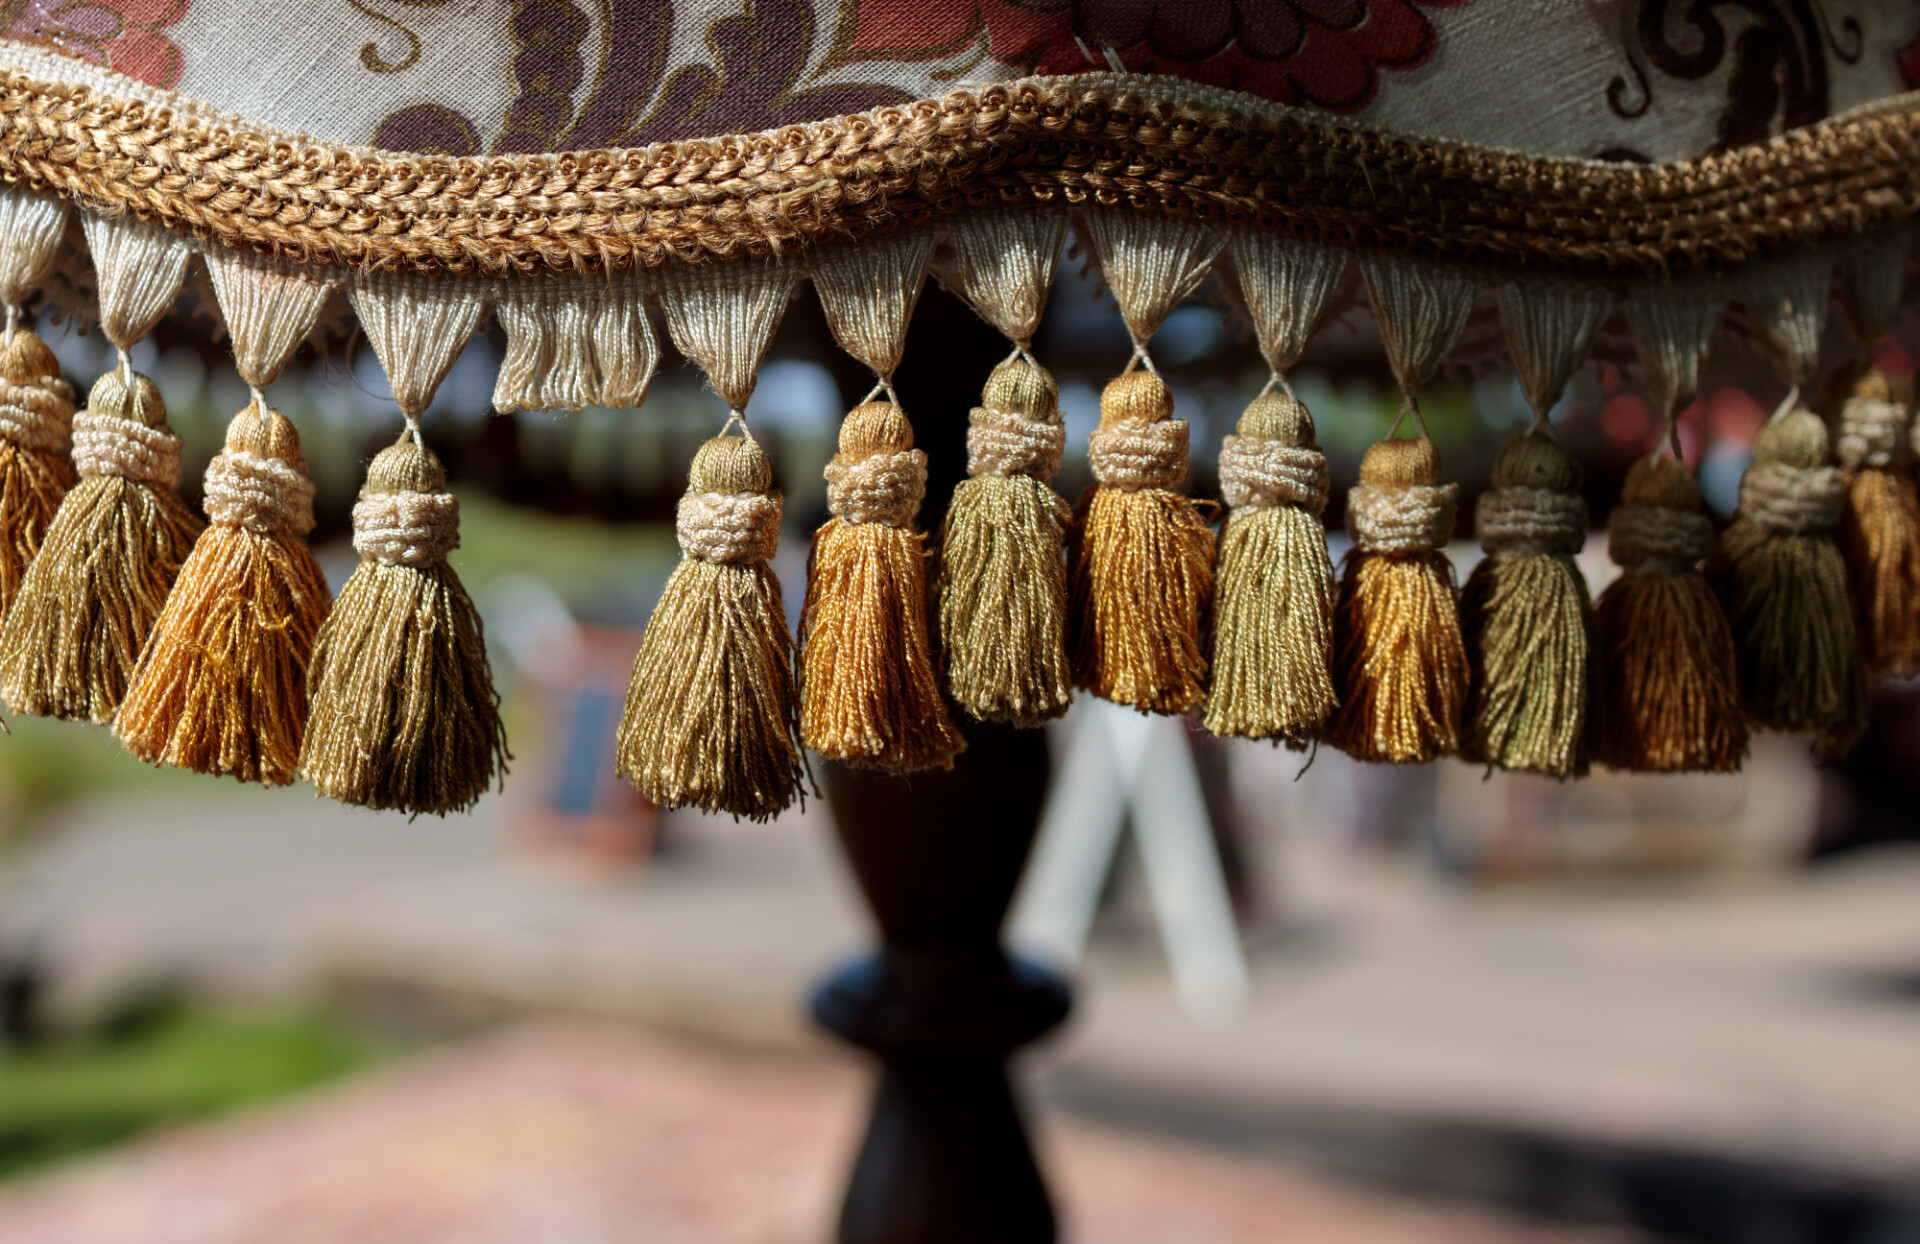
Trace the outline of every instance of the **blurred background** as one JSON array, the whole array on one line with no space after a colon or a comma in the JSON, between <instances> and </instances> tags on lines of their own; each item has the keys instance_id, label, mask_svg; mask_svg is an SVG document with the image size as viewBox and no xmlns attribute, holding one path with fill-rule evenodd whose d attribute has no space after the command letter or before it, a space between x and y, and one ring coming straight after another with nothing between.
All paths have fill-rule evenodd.
<instances>
[{"instance_id":1,"label":"blurred background","mask_svg":"<svg viewBox=\"0 0 1920 1244\"><path fill-rule=\"evenodd\" d=\"M866 1106L863 1066L807 1027L801 1002L811 981L872 937L817 800L766 826L652 809L612 774L612 742L641 629L678 554L670 521L693 452L725 415L671 350L643 409L492 415L498 331L473 340L425 420L463 501L457 569L483 611L516 759L503 790L467 817L410 821L140 766L101 731L16 717L0 747L0 1241L43 1244L295 1241L814 1241L826 1239ZM1396 770L1155 727L1150 775L1194 796L1149 825L1074 826L1075 786L1129 746L1110 717L1083 703L1051 732L1057 786L1012 936L1077 972L1074 1021L1024 1066L1067 1238L1086 1242L1483 1239L1920 1242L1920 687L1878 687L1873 732L1846 762L1816 768L1804 739L1760 736L1741 775L1552 782L1447 763ZM748 412L787 497L779 572L795 610L839 417L869 386L805 296L790 307ZM366 460L399 426L372 351L343 335L289 367L268 396L299 425L318 490L315 546L337 587L353 566L346 519ZM1212 281L1152 343L1195 444L1194 493L1217 498L1213 451L1267 374ZM1344 485L1399 404L1354 291L1292 381L1315 416L1337 487L1327 518L1338 558ZM1553 420L1583 465L1596 531L1582 560L1596 594L1611 575L1602 526L1629 463L1660 436L1614 325ZM1462 496L1461 575L1479 555L1468 522L1500 445L1530 418L1484 313L1423 410ZM1069 256L1034 353L1057 373L1069 436L1059 491L1079 494L1100 390L1130 353L1112 302ZM1720 519L1781 386L1739 337L1737 315L1679 432ZM187 443L189 493L247 392L205 324L188 319L134 350ZM903 399L976 387L1006 347L954 299L928 288L897 381ZM922 521L933 527L964 462L963 425L918 419L935 477ZM42 322L71 379L81 386L112 365L99 334ZM1197 879L1164 867L1173 839L1207 848ZM1890 338L1870 353L1897 376L1914 360ZM1858 356L1835 329L1836 373Z\"/></svg>"}]
</instances>

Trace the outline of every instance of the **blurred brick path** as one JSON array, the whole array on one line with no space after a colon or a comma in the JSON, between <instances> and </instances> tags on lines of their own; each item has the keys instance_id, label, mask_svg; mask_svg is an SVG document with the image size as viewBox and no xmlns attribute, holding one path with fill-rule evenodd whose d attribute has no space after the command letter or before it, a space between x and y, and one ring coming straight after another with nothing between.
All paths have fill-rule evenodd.
<instances>
[{"instance_id":1,"label":"blurred brick path","mask_svg":"<svg viewBox=\"0 0 1920 1244\"><path fill-rule=\"evenodd\" d=\"M106 1156L0 1189L0 1244L814 1244L828 1239L840 1184L864 1113L866 1079L854 1065L793 1056L744 1056L650 1038L541 1023L435 1052L301 1101L150 1137ZM1070 1121L1046 1120L1042 1133L1071 1240L1092 1244L1389 1244L1543 1244L1601 1237L1514 1223L1479 1212L1376 1197L1288 1169Z\"/></svg>"}]
</instances>

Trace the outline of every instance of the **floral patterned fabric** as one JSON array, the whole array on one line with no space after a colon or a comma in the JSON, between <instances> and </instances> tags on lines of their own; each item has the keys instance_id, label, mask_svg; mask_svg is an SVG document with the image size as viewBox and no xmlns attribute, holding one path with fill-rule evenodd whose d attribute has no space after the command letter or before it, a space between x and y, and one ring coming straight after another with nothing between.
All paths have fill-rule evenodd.
<instances>
[{"instance_id":1,"label":"floral patterned fabric","mask_svg":"<svg viewBox=\"0 0 1920 1244\"><path fill-rule=\"evenodd\" d=\"M463 155L581 150L755 131L939 95L958 85L1116 69L1167 75L1416 133L1556 156L1665 161L1748 143L1920 83L1920 7L1907 0L1357 0L718 0L321 0L269 7L254 0L28 0L8 7L7 41L43 47L256 122L339 143Z\"/></svg>"}]
</instances>

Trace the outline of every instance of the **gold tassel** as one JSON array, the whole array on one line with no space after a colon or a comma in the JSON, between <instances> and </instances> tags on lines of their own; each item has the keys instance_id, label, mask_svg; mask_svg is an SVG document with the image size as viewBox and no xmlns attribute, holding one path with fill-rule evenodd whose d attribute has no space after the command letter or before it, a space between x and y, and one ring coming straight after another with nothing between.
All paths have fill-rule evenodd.
<instances>
[{"instance_id":1,"label":"gold tassel","mask_svg":"<svg viewBox=\"0 0 1920 1244\"><path fill-rule=\"evenodd\" d=\"M765 451L749 437L722 435L706 442L696 454L676 518L684 558L668 580L646 630L635 664L617 745L617 771L661 808L692 806L760 821L776 816L803 794L804 761L800 749L790 641L779 582L767 565L778 545L782 504Z\"/></svg>"},{"instance_id":2,"label":"gold tassel","mask_svg":"<svg viewBox=\"0 0 1920 1244\"><path fill-rule=\"evenodd\" d=\"M1876 370L1863 375L1842 407L1835 455L1846 476L1846 499L1840 533L1841 546L1850 575L1860 643L1869 674L1880 677L1902 677L1920 673L1920 493L1911 474L1897 465L1905 453L1910 413L1894 399L1887 378Z\"/></svg>"},{"instance_id":3,"label":"gold tassel","mask_svg":"<svg viewBox=\"0 0 1920 1244\"><path fill-rule=\"evenodd\" d=\"M74 412L72 388L61 377L58 361L42 339L29 330L16 330L0 351L0 618L10 609L63 496L76 483L75 471L68 457Z\"/></svg>"},{"instance_id":4,"label":"gold tassel","mask_svg":"<svg viewBox=\"0 0 1920 1244\"><path fill-rule=\"evenodd\" d=\"M1425 437L1388 440L1373 445L1362 459L1359 484L1349 494L1347 523L1355 545L1345 558L1335 609L1335 674L1341 704L1328 733L1328 741L1357 758L1374 762L1420 763L1453 753L1458 744L1469 673L1455 598L1453 569L1443 550L1454 529L1457 489L1439 482L1440 462L1436 447Z\"/></svg>"},{"instance_id":5,"label":"gold tassel","mask_svg":"<svg viewBox=\"0 0 1920 1244\"><path fill-rule=\"evenodd\" d=\"M848 413L839 433L839 452L826 469L831 517L816 533L811 552L807 595L801 621L802 731L806 744L830 759L895 772L948 767L965 744L952 723L935 675L927 629L924 536L912 527L925 490L926 466L904 412L890 402L867 402Z\"/></svg>"},{"instance_id":6,"label":"gold tassel","mask_svg":"<svg viewBox=\"0 0 1920 1244\"><path fill-rule=\"evenodd\" d=\"M354 546L363 557L315 637L308 677L310 709L298 770L325 797L352 805L440 815L470 808L505 769L507 747L477 611L446 556L459 544L457 499L446 491L443 466L410 429L400 442L376 454L353 514Z\"/></svg>"},{"instance_id":7,"label":"gold tassel","mask_svg":"<svg viewBox=\"0 0 1920 1244\"><path fill-rule=\"evenodd\" d=\"M307 713L306 673L315 636L325 617L330 598L322 572L302 538L312 527L312 487L292 423L258 399L229 423L224 452L212 459L205 476L205 509L212 524L202 533L185 562L143 652L115 722L115 732L129 751L144 760L271 785L289 784L295 776Z\"/></svg>"},{"instance_id":8,"label":"gold tassel","mask_svg":"<svg viewBox=\"0 0 1920 1244\"><path fill-rule=\"evenodd\" d=\"M950 693L975 718L1032 728L1064 713L1072 700L1065 645L1066 585L1063 547L1072 512L1048 483L1057 470L1065 440L1053 377L1024 355L1016 354L996 367L969 422L969 479L957 486L943 526L936 594Z\"/></svg>"},{"instance_id":9,"label":"gold tassel","mask_svg":"<svg viewBox=\"0 0 1920 1244\"><path fill-rule=\"evenodd\" d=\"M73 424L73 456L80 478L59 506L0 631L0 692L17 712L106 724L118 709L142 649L202 525L173 493L180 471L181 441L167 426L164 405L151 379L134 373L113 372L99 378Z\"/></svg>"},{"instance_id":10,"label":"gold tassel","mask_svg":"<svg viewBox=\"0 0 1920 1244\"><path fill-rule=\"evenodd\" d=\"M1205 699L1207 667L1201 624L1211 599L1214 537L1189 498L1174 491L1186 475L1189 425L1172 417L1172 393L1157 375L1145 369L1126 372L1109 384L1101 397L1101 421L1090 442L1089 457L1096 483L1081 497L1069 546L1069 614L1073 631L1070 647L1075 683L1100 697L1148 713L1185 714Z\"/></svg>"},{"instance_id":11,"label":"gold tassel","mask_svg":"<svg viewBox=\"0 0 1920 1244\"><path fill-rule=\"evenodd\" d=\"M1716 567L1719 592L1734 634L1743 703L1750 721L1766 729L1813 733L1821 757L1844 755L1866 730L1868 707L1866 678L1844 567L1834 536L1846 499L1840 470L1829 464L1829 436L1821 418L1797 406L1761 430L1752 464L1742 478L1736 520L1722 536Z\"/></svg>"},{"instance_id":12,"label":"gold tassel","mask_svg":"<svg viewBox=\"0 0 1920 1244\"><path fill-rule=\"evenodd\" d=\"M1609 554L1623 573L1602 592L1596 610L1596 683L1594 756L1614 769L1660 773L1737 771L1747 748L1747 729L1740 705L1732 635L1728 622L1698 564L1713 551L1714 537L1694 476L1679 459L1658 454L1638 460L1627 473L1621 503L1609 514Z\"/></svg>"},{"instance_id":13,"label":"gold tassel","mask_svg":"<svg viewBox=\"0 0 1920 1244\"><path fill-rule=\"evenodd\" d=\"M1460 613L1472 674L1462 754L1502 768L1566 778L1586 773L1593 609L1586 581L1573 559L1585 543L1588 509L1578 493L1582 473L1543 423L1506 445L1494 466L1493 489L1480 497L1475 522L1486 556L1476 565L1461 594Z\"/></svg>"},{"instance_id":14,"label":"gold tassel","mask_svg":"<svg viewBox=\"0 0 1920 1244\"><path fill-rule=\"evenodd\" d=\"M1291 393L1275 392L1254 399L1223 443L1219 463L1222 492L1232 509L1219 542L1217 597L1212 621L1213 675L1204 717L1205 728L1217 735L1283 741L1298 748L1319 731L1338 704L1331 675L1334 574L1319 516L1327 503L1329 483L1326 459L1316 448L1315 429L1309 412Z\"/></svg>"}]
</instances>

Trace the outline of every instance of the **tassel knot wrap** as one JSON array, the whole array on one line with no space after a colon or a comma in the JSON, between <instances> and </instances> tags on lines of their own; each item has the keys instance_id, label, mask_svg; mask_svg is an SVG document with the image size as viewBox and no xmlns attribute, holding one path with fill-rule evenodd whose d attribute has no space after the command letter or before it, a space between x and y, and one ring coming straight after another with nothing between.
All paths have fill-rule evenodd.
<instances>
[{"instance_id":1,"label":"tassel knot wrap","mask_svg":"<svg viewBox=\"0 0 1920 1244\"><path fill-rule=\"evenodd\" d=\"M58 362L38 335L21 329L0 351L0 617L10 608L66 491L75 484L75 472L67 457L74 408L72 389L60 378Z\"/></svg>"},{"instance_id":2,"label":"tassel knot wrap","mask_svg":"<svg viewBox=\"0 0 1920 1244\"><path fill-rule=\"evenodd\" d=\"M181 442L167 427L165 410L154 384L144 376L109 373L93 385L88 408L73 418L72 455L80 479L61 502L0 631L0 691L16 711L105 724L114 718L143 647L202 526L172 492L180 474Z\"/></svg>"},{"instance_id":3,"label":"tassel knot wrap","mask_svg":"<svg viewBox=\"0 0 1920 1244\"><path fill-rule=\"evenodd\" d=\"M1846 497L1840 532L1841 547L1849 570L1860 643L1869 673L1876 676L1907 676L1920 672L1920 499L1913 476L1897 467L1908 432L1908 412L1890 397L1884 376L1869 372L1842 406L1835 451L1846 478Z\"/></svg>"},{"instance_id":4,"label":"tassel knot wrap","mask_svg":"<svg viewBox=\"0 0 1920 1244\"><path fill-rule=\"evenodd\" d=\"M1821 757L1844 754L1865 730L1868 710L1865 664L1859 646L1845 567L1833 535L1846 501L1841 471L1827 463L1829 441L1824 422L1810 411L1796 408L1761 430L1753 462L1742 479L1736 520L1721 537L1717 584L1735 640L1742 698L1749 720L1766 729L1813 733Z\"/></svg>"},{"instance_id":5,"label":"tassel knot wrap","mask_svg":"<svg viewBox=\"0 0 1920 1244\"><path fill-rule=\"evenodd\" d=\"M1609 555L1623 572L1601 595L1596 610L1596 724L1592 735L1595 759L1613 768L1646 772L1734 772L1747 750L1747 729L1740 705L1732 634L1725 615L1698 565L1714 551L1714 533L1692 473L1679 460L1661 455L1638 460L1628 472L1621 503L1608 516Z\"/></svg>"},{"instance_id":6,"label":"tassel knot wrap","mask_svg":"<svg viewBox=\"0 0 1920 1244\"><path fill-rule=\"evenodd\" d=\"M1460 612L1472 673L1463 753L1490 765L1565 778L1587 770L1587 723L1591 673L1592 605L1585 580L1573 558L1586 543L1588 508L1576 491L1581 479L1579 468L1546 431L1529 431L1505 447L1494 468L1494 488L1480 497L1475 522L1486 556L1476 566L1462 592Z\"/></svg>"},{"instance_id":7,"label":"tassel knot wrap","mask_svg":"<svg viewBox=\"0 0 1920 1244\"><path fill-rule=\"evenodd\" d=\"M323 574L301 536L312 528L311 490L296 431L283 415L255 404L234 417L227 431L225 448L207 468L205 508L212 523L193 545L152 631L115 720L115 731L129 751L142 759L269 785L288 784L294 777L307 718L307 669L315 639L330 599Z\"/></svg>"},{"instance_id":8,"label":"tassel knot wrap","mask_svg":"<svg viewBox=\"0 0 1920 1244\"><path fill-rule=\"evenodd\" d=\"M369 808L441 815L471 807L504 770L507 750L478 614L446 556L459 545L457 499L445 490L444 470L436 457L409 437L377 454L352 514L354 546L363 559L343 588L315 639L309 676L311 712L300 754L300 771L323 797Z\"/></svg>"},{"instance_id":9,"label":"tassel knot wrap","mask_svg":"<svg viewBox=\"0 0 1920 1244\"><path fill-rule=\"evenodd\" d=\"M1016 355L997 366L969 420L968 442L970 478L957 486L943 526L936 588L940 629L950 694L974 718L1031 727L1063 714L1072 700L1065 636L1067 610L1064 544L1072 510L1048 483L1057 470L1064 448L1064 431L1052 378L1034 363Z\"/></svg>"},{"instance_id":10,"label":"tassel knot wrap","mask_svg":"<svg viewBox=\"0 0 1920 1244\"><path fill-rule=\"evenodd\" d=\"M1074 629L1070 649L1075 682L1102 698L1146 712L1184 715L1204 702L1208 667L1201 626L1212 595L1213 535L1188 498L1171 490L1185 478L1189 425L1172 418L1172 395L1157 375L1141 369L1121 375L1107 386L1101 401L1101 422L1090 441L1089 456L1096 483L1081 499L1069 547L1069 614Z\"/></svg>"},{"instance_id":11,"label":"tassel knot wrap","mask_svg":"<svg viewBox=\"0 0 1920 1244\"><path fill-rule=\"evenodd\" d=\"M855 408L841 425L838 453L826 469L831 517L814 536L801 642L801 722L804 741L827 758L894 772L949 766L965 744L952 723L935 675L928 636L923 536L911 527L925 489L926 467L904 413L888 402L871 402Z\"/></svg>"},{"instance_id":12,"label":"tassel knot wrap","mask_svg":"<svg viewBox=\"0 0 1920 1244\"><path fill-rule=\"evenodd\" d=\"M778 815L803 791L804 764L800 746L789 637L779 583L767 565L777 549L782 508L766 453L750 438L723 436L710 440L698 451L677 514L677 531L684 558L666 583L636 659L617 746L617 771L661 807L693 806L759 821Z\"/></svg>"},{"instance_id":13,"label":"tassel knot wrap","mask_svg":"<svg viewBox=\"0 0 1920 1244\"><path fill-rule=\"evenodd\" d=\"M1360 760L1417 764L1452 753L1458 745L1468 681L1468 663L1459 625L1451 564L1442 550L1455 527L1456 487L1439 483L1439 454L1429 439L1380 441L1363 457L1359 483L1349 492L1347 522L1355 546L1346 558L1335 608L1335 679L1341 702L1328 734L1329 741Z\"/></svg>"},{"instance_id":14,"label":"tassel knot wrap","mask_svg":"<svg viewBox=\"0 0 1920 1244\"><path fill-rule=\"evenodd\" d=\"M1239 434L1225 436L1219 458L1220 485L1231 511L1219 540L1218 589L1212 624L1213 671L1203 724L1212 734L1302 743L1322 726L1337 704L1330 671L1334 576L1320 519L1329 495L1327 460L1315 447L1314 425L1305 407L1287 393L1272 393L1256 398L1238 422Z\"/></svg>"}]
</instances>

